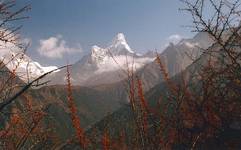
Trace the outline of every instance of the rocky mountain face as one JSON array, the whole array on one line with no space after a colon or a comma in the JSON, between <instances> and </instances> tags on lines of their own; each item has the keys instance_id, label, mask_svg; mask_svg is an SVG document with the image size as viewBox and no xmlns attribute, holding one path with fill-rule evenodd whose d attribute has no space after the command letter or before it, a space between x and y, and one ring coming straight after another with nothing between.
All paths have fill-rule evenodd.
<instances>
[{"instance_id":1,"label":"rocky mountain face","mask_svg":"<svg viewBox=\"0 0 241 150\"><path fill-rule=\"evenodd\" d=\"M132 51L128 45L125 39L123 34L118 34L114 39L111 46L104 49L96 46L92 48L91 54L87 55L78 62L73 65L71 69L71 76L73 85L89 87L96 90L103 92L109 91L110 96L114 96L122 97L118 99L118 103L124 103L128 102L128 89L126 77L126 71L125 67L132 67L136 69L136 73L141 79L143 83L143 87L146 92L163 81L159 66L154 60L156 54L152 52L148 52L143 55L139 55ZM201 48L206 48L212 44L212 40L202 33L198 33L194 38L188 39L184 39L177 44L170 44L160 55L161 60L165 65L168 72L171 77L181 72L195 60L201 53ZM67 71L63 70L56 73L52 76L52 84L65 84L65 75ZM134 62L131 64L126 63L126 59L131 58ZM111 56L116 55L113 57Z\"/></svg>"},{"instance_id":2,"label":"rocky mountain face","mask_svg":"<svg viewBox=\"0 0 241 150\"><path fill-rule=\"evenodd\" d=\"M105 48L102 48L96 45L91 48L91 53L85 56L79 61L72 65L71 72L72 84L77 85L91 87L116 83L117 84L121 82L127 78L127 74L128 70L132 70L138 74L144 82L145 88L147 90L151 88L156 84L162 81L159 67L154 60L155 60L155 52L151 51L141 55L132 50L128 44L123 33L119 33L112 41L111 45ZM193 62L202 52L202 48L206 48L211 45L213 41L211 39L206 33L199 33L192 38L182 40L177 44L170 43L169 45L160 55L162 62L165 64L170 76L172 76L180 72ZM50 77L51 82L50 84L54 85L61 84L65 84L65 70L63 70L54 74Z\"/></svg>"},{"instance_id":3,"label":"rocky mountain face","mask_svg":"<svg viewBox=\"0 0 241 150\"><path fill-rule=\"evenodd\" d=\"M66 86L62 85L56 86L46 86L39 89L33 89L29 90L26 94L30 99L32 99L34 104L38 106L45 106L46 108L47 118L48 122L52 123L57 130L60 137L65 140L70 138L74 133L74 129L72 126L70 111L67 101L67 91ZM77 86L72 86L72 93L75 104L81 124L81 127L86 128L93 124L97 121L102 119L103 117L108 115L108 113L111 113L121 107L119 101L123 98L119 95L114 94L108 90L98 90L90 88ZM23 100L21 96L18 101L22 104Z\"/></svg>"},{"instance_id":4,"label":"rocky mountain face","mask_svg":"<svg viewBox=\"0 0 241 150\"><path fill-rule=\"evenodd\" d=\"M213 41L206 33L197 33L193 38L180 40L180 42L176 44L170 43L168 47L159 55L161 60L165 67L170 77L174 76L182 71L196 60L202 53L202 49L205 49L212 45ZM154 61L144 66L143 69L139 70L137 73L141 78L143 82L144 86L144 88L146 91L163 81L159 65Z\"/></svg>"}]
</instances>

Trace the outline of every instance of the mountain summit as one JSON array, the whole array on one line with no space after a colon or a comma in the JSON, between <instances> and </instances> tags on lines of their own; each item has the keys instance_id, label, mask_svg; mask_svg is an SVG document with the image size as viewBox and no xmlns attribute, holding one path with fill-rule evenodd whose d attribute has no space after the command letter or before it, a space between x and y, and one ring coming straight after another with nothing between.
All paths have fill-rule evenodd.
<instances>
[{"instance_id":1,"label":"mountain summit","mask_svg":"<svg viewBox=\"0 0 241 150\"><path fill-rule=\"evenodd\" d=\"M126 76L126 71L132 67L134 71L135 71L143 67L144 65L153 61L154 57L143 55L136 54L129 46L123 33L118 33L113 39L111 45L105 48L102 48L96 45L92 46L90 53L85 56L78 62L72 65L71 73L73 84L78 85L87 86L91 85L109 84L123 80ZM52 79L52 84L61 84L65 83L65 71L61 71L53 75Z\"/></svg>"},{"instance_id":2,"label":"mountain summit","mask_svg":"<svg viewBox=\"0 0 241 150\"><path fill-rule=\"evenodd\" d=\"M105 48L102 48L96 45L92 46L91 53L91 59L93 63L101 64L105 61L107 61L111 57L115 56L119 56L124 55L131 56L135 55L135 53L130 47L127 42L123 33L118 33L114 38L112 41L112 43L109 47Z\"/></svg>"},{"instance_id":3,"label":"mountain summit","mask_svg":"<svg viewBox=\"0 0 241 150\"><path fill-rule=\"evenodd\" d=\"M123 33L118 33L114 39L113 38L112 44L109 48L112 53L117 54L122 54L128 52L133 54L134 53L129 46L126 41L125 36Z\"/></svg>"}]
</instances>

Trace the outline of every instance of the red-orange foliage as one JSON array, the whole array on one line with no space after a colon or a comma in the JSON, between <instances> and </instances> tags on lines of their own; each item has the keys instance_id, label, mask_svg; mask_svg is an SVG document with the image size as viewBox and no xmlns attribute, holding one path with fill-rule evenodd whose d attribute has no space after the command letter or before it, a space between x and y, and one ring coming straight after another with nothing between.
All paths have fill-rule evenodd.
<instances>
[{"instance_id":1,"label":"red-orange foliage","mask_svg":"<svg viewBox=\"0 0 241 150\"><path fill-rule=\"evenodd\" d=\"M138 94L140 101L141 105L141 109L143 117L142 121L143 127L145 134L147 133L148 124L147 120L149 109L148 105L146 101L143 93L143 89L141 80L138 78L137 79Z\"/></svg>"},{"instance_id":2,"label":"red-orange foliage","mask_svg":"<svg viewBox=\"0 0 241 150\"><path fill-rule=\"evenodd\" d=\"M17 107L12 108L12 113L10 117L10 119L7 123L4 129L0 131L0 138L3 145L1 145L3 148L8 149L20 149L25 148L25 146L31 143L31 147L33 147L38 144L45 141L49 136L47 131L45 130L43 125L42 122L43 118L47 115L40 109L42 108L36 107L34 110L33 107L31 98L26 95L23 95L23 108L22 110L17 108Z\"/></svg>"},{"instance_id":3,"label":"red-orange foliage","mask_svg":"<svg viewBox=\"0 0 241 150\"><path fill-rule=\"evenodd\" d=\"M84 130L82 129L80 124L80 120L77 113L77 109L75 105L74 100L72 96L72 91L70 77L69 66L67 66L67 88L68 94L67 98L68 104L70 111L71 118L73 126L74 127L76 131L76 135L79 141L79 144L85 149L86 147L86 143L87 145L84 134Z\"/></svg>"},{"instance_id":4,"label":"red-orange foliage","mask_svg":"<svg viewBox=\"0 0 241 150\"><path fill-rule=\"evenodd\" d=\"M137 79L137 83L138 91L138 95L141 102L141 106L143 107L146 112L147 110L148 112L149 108L144 96L142 82L138 77Z\"/></svg>"},{"instance_id":5,"label":"red-orange foliage","mask_svg":"<svg viewBox=\"0 0 241 150\"><path fill-rule=\"evenodd\" d=\"M109 136L107 132L104 132L102 138L102 144L103 150L110 150L110 140Z\"/></svg>"},{"instance_id":6,"label":"red-orange foliage","mask_svg":"<svg viewBox=\"0 0 241 150\"><path fill-rule=\"evenodd\" d=\"M170 77L166 68L165 64L162 63L164 62L162 62L160 57L158 53L156 55L156 61L160 68L160 70L163 76L164 81L166 82L169 89L172 93L172 94L176 94L177 88L175 84L170 80Z\"/></svg>"}]
</instances>

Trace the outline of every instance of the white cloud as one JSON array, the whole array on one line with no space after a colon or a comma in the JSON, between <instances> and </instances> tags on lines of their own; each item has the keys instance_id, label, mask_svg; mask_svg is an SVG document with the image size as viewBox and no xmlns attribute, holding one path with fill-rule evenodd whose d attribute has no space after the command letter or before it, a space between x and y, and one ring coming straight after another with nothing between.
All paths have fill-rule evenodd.
<instances>
[{"instance_id":1,"label":"white cloud","mask_svg":"<svg viewBox=\"0 0 241 150\"><path fill-rule=\"evenodd\" d=\"M66 54L81 53L82 51L82 49L79 43L77 47L69 47L66 43L66 41L61 37L63 36L59 35L57 36L49 37L48 39L44 39L40 40L40 45L38 49L36 50L38 51L40 55L50 58L55 58L53 59L60 58L64 58L62 57Z\"/></svg>"}]
</instances>

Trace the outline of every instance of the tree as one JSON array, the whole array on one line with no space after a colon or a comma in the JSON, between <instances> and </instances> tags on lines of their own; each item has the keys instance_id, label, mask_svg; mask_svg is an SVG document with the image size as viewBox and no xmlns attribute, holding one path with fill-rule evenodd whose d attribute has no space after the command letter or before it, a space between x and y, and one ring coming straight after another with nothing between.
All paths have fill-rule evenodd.
<instances>
[{"instance_id":1,"label":"tree","mask_svg":"<svg viewBox=\"0 0 241 150\"><path fill-rule=\"evenodd\" d=\"M39 80L43 78L47 75L57 70L58 69L53 70L42 75L36 78L27 83L20 80L16 73L17 68L21 65L21 61L17 61L17 62L11 71L6 66L10 63L16 59L23 59L25 52L27 49L28 45L21 40L20 36L20 32L21 26L16 26L17 21L29 18L24 14L30 9L30 5L26 5L21 8L17 7L16 1L12 0L8 0L0 2L0 49L1 53L0 70L0 110L1 114L0 117L1 121L0 128L0 149L18 149L40 147L44 145L48 146L49 141L54 142L52 131L48 129L49 124L44 123L44 121L46 114L44 111L48 109L44 104L43 108L34 102L34 100L25 92L33 86L39 86L45 83L39 83ZM9 54L11 49L16 50L11 55ZM7 53L9 55L2 55ZM61 67L57 69L64 68ZM15 105L12 104L15 102Z\"/></svg>"}]
</instances>

